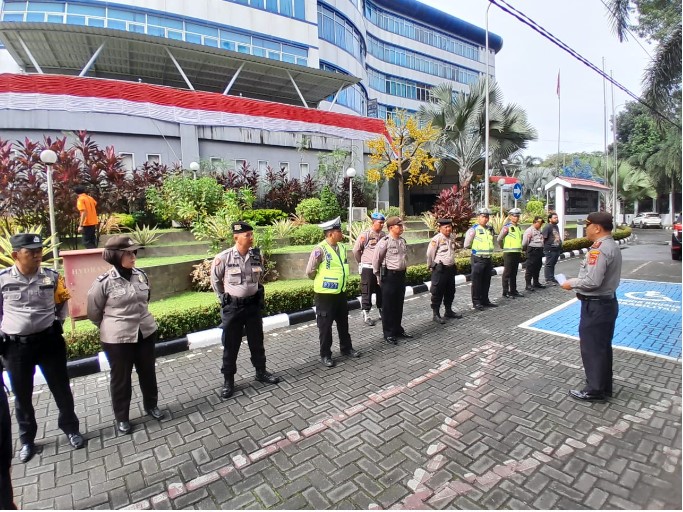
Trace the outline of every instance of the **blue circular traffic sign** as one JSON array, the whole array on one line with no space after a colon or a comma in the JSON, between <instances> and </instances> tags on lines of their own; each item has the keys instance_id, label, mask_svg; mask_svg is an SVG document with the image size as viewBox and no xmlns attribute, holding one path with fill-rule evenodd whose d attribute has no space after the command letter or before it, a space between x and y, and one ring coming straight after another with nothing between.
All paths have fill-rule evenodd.
<instances>
[{"instance_id":1,"label":"blue circular traffic sign","mask_svg":"<svg viewBox=\"0 0 683 512\"><path fill-rule=\"evenodd\" d=\"M514 199L518 200L521 199L522 195L522 185L519 183L515 183L513 187L513 195Z\"/></svg>"}]
</instances>

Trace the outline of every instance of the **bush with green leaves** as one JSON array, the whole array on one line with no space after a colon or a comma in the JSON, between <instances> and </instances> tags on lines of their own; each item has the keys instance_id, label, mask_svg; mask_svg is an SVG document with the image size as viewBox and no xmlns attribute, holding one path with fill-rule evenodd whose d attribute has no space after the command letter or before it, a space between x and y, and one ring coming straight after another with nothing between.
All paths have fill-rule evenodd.
<instances>
[{"instance_id":1,"label":"bush with green leaves","mask_svg":"<svg viewBox=\"0 0 683 512\"><path fill-rule=\"evenodd\" d=\"M291 232L289 236L292 245L308 245L320 243L324 238L324 234L322 229L315 225L305 224L294 228Z\"/></svg>"},{"instance_id":2,"label":"bush with green leaves","mask_svg":"<svg viewBox=\"0 0 683 512\"><path fill-rule=\"evenodd\" d=\"M319 223L325 220L322 216L322 201L318 198L309 198L301 201L297 206L295 211L297 216L302 218L309 223Z\"/></svg>"},{"instance_id":3,"label":"bush with green leaves","mask_svg":"<svg viewBox=\"0 0 683 512\"><path fill-rule=\"evenodd\" d=\"M320 212L321 221L326 221L331 220L341 215L341 208L337 196L331 191L329 187L325 186L321 191L320 196L321 205Z\"/></svg>"},{"instance_id":4,"label":"bush with green leaves","mask_svg":"<svg viewBox=\"0 0 683 512\"><path fill-rule=\"evenodd\" d=\"M242 220L249 223L254 226L266 226L271 225L274 221L282 219L287 219L287 214L281 210L277 209L254 209L245 211L242 214Z\"/></svg>"},{"instance_id":5,"label":"bush with green leaves","mask_svg":"<svg viewBox=\"0 0 683 512\"><path fill-rule=\"evenodd\" d=\"M161 235L158 230L156 226L153 229L146 225L141 227L137 227L130 232L130 238L138 244L144 247L152 245L160 239Z\"/></svg>"},{"instance_id":6,"label":"bush with green leaves","mask_svg":"<svg viewBox=\"0 0 683 512\"><path fill-rule=\"evenodd\" d=\"M136 222L135 218L132 214L122 213L114 213L113 216L118 224L120 228L125 228L130 230L136 228Z\"/></svg>"},{"instance_id":7,"label":"bush with green leaves","mask_svg":"<svg viewBox=\"0 0 683 512\"><path fill-rule=\"evenodd\" d=\"M160 189L150 188L146 190L147 208L165 220L173 220L179 223L184 227L190 227L193 222L216 213L224 204L224 189L213 177L204 177L196 179L175 176L165 180Z\"/></svg>"},{"instance_id":8,"label":"bush with green leaves","mask_svg":"<svg viewBox=\"0 0 683 512\"><path fill-rule=\"evenodd\" d=\"M541 216L545 218L545 213L544 202L537 200L532 200L527 202L525 209L526 213L530 215L537 216Z\"/></svg>"},{"instance_id":9,"label":"bush with green leaves","mask_svg":"<svg viewBox=\"0 0 683 512\"><path fill-rule=\"evenodd\" d=\"M381 213L387 218L391 217L392 216L400 216L400 211L399 207L395 206L390 206L386 209L381 211Z\"/></svg>"}]
</instances>

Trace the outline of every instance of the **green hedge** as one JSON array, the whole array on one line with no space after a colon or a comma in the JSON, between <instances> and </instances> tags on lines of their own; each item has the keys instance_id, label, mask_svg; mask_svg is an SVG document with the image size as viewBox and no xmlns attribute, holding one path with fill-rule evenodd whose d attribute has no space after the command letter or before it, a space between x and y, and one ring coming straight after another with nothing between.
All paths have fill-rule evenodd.
<instances>
[{"instance_id":1,"label":"green hedge","mask_svg":"<svg viewBox=\"0 0 683 512\"><path fill-rule=\"evenodd\" d=\"M278 209L256 209L252 210L246 210L242 212L242 220L253 225L262 226L269 226L276 220L285 219L288 217L286 213Z\"/></svg>"},{"instance_id":2,"label":"green hedge","mask_svg":"<svg viewBox=\"0 0 683 512\"><path fill-rule=\"evenodd\" d=\"M188 333L214 328L220 324L220 310L218 302L214 304L190 307L182 311L172 311L155 315L161 340L169 340L184 336ZM313 282L296 287L269 292L266 285L266 301L265 316L282 313L289 313L310 308L314 304ZM79 329L74 333L67 336L67 349L69 358L79 358L93 355L100 351L99 332L93 325L90 329ZM406 284L412 286L422 284L430 279L430 272L425 263L407 267ZM563 250L568 251L589 247L591 243L586 237L567 241L563 246ZM349 297L360 296L360 276L354 275L349 278L347 292ZM456 258L457 274L470 274L470 257ZM631 235L631 228L620 228L613 235L617 241ZM492 256L493 266L503 266L503 254L498 252Z\"/></svg>"}]
</instances>

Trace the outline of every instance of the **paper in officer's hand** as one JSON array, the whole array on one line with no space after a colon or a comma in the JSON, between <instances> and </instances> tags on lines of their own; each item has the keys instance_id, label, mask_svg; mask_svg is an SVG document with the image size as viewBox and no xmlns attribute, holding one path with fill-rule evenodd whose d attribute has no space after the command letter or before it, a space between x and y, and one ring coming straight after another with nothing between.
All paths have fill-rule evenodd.
<instances>
[{"instance_id":1,"label":"paper in officer's hand","mask_svg":"<svg viewBox=\"0 0 683 512\"><path fill-rule=\"evenodd\" d=\"M555 277L556 281L561 285L567 280L566 276L563 274L556 274Z\"/></svg>"}]
</instances>

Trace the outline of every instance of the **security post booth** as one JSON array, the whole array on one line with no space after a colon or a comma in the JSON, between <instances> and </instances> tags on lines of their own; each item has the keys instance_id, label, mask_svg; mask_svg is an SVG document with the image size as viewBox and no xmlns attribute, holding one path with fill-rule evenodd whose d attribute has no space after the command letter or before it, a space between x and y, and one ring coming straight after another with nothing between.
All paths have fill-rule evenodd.
<instances>
[{"instance_id":1,"label":"security post booth","mask_svg":"<svg viewBox=\"0 0 683 512\"><path fill-rule=\"evenodd\" d=\"M579 221L585 219L589 213L599 211L605 201L601 194L611 193L611 188L593 180L579 178L559 177L544 185L546 191L555 190L555 210L559 218L558 226L563 240L565 236L565 226L567 221Z\"/></svg>"}]
</instances>

